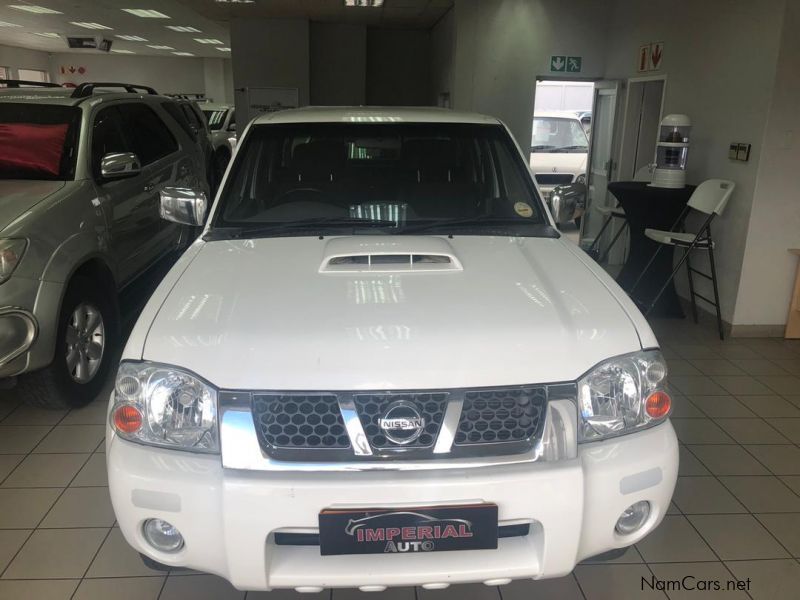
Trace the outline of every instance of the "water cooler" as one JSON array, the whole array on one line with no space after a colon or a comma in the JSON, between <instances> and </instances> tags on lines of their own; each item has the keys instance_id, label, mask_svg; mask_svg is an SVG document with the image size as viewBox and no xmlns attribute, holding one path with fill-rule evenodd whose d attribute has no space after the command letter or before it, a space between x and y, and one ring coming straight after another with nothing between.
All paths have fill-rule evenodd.
<instances>
[{"instance_id":1,"label":"water cooler","mask_svg":"<svg viewBox=\"0 0 800 600\"><path fill-rule=\"evenodd\" d=\"M686 172L691 126L691 120L687 115L677 114L669 114L661 121L658 140L656 147L656 161L650 186L664 188L681 188L685 186Z\"/></svg>"}]
</instances>

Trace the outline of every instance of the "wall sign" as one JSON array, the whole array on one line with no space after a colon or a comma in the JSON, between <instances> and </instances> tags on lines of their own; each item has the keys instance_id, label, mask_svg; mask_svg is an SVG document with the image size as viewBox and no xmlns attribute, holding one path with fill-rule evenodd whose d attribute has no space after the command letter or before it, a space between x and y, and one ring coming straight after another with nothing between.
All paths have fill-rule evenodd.
<instances>
[{"instance_id":1,"label":"wall sign","mask_svg":"<svg viewBox=\"0 0 800 600\"><path fill-rule=\"evenodd\" d=\"M640 46L637 58L637 72L659 71L663 58L664 42L653 42Z\"/></svg>"},{"instance_id":2,"label":"wall sign","mask_svg":"<svg viewBox=\"0 0 800 600\"><path fill-rule=\"evenodd\" d=\"M578 56L552 55L550 58L550 72L556 72L579 73L582 69L582 57Z\"/></svg>"},{"instance_id":3,"label":"wall sign","mask_svg":"<svg viewBox=\"0 0 800 600\"><path fill-rule=\"evenodd\" d=\"M83 66L65 65L61 65L60 70L61 74L73 74L77 73L81 75L86 74L86 68Z\"/></svg>"}]
</instances>

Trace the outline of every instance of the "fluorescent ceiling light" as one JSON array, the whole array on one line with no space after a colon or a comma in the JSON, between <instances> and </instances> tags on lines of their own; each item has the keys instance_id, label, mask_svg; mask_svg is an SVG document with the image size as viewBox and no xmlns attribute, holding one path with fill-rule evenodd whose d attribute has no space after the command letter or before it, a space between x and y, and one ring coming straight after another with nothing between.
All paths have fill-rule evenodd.
<instances>
[{"instance_id":1,"label":"fluorescent ceiling light","mask_svg":"<svg viewBox=\"0 0 800 600\"><path fill-rule=\"evenodd\" d=\"M170 17L158 11L149 9L121 9L126 12L133 15L144 18L155 18L166 19L170 18Z\"/></svg>"},{"instance_id":2,"label":"fluorescent ceiling light","mask_svg":"<svg viewBox=\"0 0 800 600\"><path fill-rule=\"evenodd\" d=\"M139 36L133 35L116 35L117 38L128 41L143 42L149 41L148 40Z\"/></svg>"},{"instance_id":3,"label":"fluorescent ceiling light","mask_svg":"<svg viewBox=\"0 0 800 600\"><path fill-rule=\"evenodd\" d=\"M148 47L153 49L160 50L174 50L174 48L170 46L162 45L148 45Z\"/></svg>"},{"instance_id":4,"label":"fluorescent ceiling light","mask_svg":"<svg viewBox=\"0 0 800 600\"><path fill-rule=\"evenodd\" d=\"M34 5L25 4L23 5L9 5L10 8L12 8L37 14L63 14L62 12L48 8Z\"/></svg>"},{"instance_id":5,"label":"fluorescent ceiling light","mask_svg":"<svg viewBox=\"0 0 800 600\"><path fill-rule=\"evenodd\" d=\"M70 24L80 27L88 29L99 30L110 30L113 28L98 23L92 22L70 22Z\"/></svg>"},{"instance_id":6,"label":"fluorescent ceiling light","mask_svg":"<svg viewBox=\"0 0 800 600\"><path fill-rule=\"evenodd\" d=\"M7 22L1 21L0 22L0 27L10 27L8 28L22 27L19 25Z\"/></svg>"},{"instance_id":7,"label":"fluorescent ceiling light","mask_svg":"<svg viewBox=\"0 0 800 600\"><path fill-rule=\"evenodd\" d=\"M52 38L58 38L61 36L57 33L49 32L33 32L34 34L35 35L43 37Z\"/></svg>"},{"instance_id":8,"label":"fluorescent ceiling light","mask_svg":"<svg viewBox=\"0 0 800 600\"><path fill-rule=\"evenodd\" d=\"M194 54L189 52L186 52L179 51L175 52L171 52L175 55L180 56L194 56Z\"/></svg>"},{"instance_id":9,"label":"fluorescent ceiling light","mask_svg":"<svg viewBox=\"0 0 800 600\"><path fill-rule=\"evenodd\" d=\"M229 47L218 47L216 48L218 51L225 52L231 52L231 48Z\"/></svg>"},{"instance_id":10,"label":"fluorescent ceiling light","mask_svg":"<svg viewBox=\"0 0 800 600\"><path fill-rule=\"evenodd\" d=\"M192 33L201 33L201 31L193 27L187 26L167 26L165 27L175 32Z\"/></svg>"},{"instance_id":11,"label":"fluorescent ceiling light","mask_svg":"<svg viewBox=\"0 0 800 600\"><path fill-rule=\"evenodd\" d=\"M213 44L218 45L224 43L220 40L211 38L194 38L195 41L201 44Z\"/></svg>"},{"instance_id":12,"label":"fluorescent ceiling light","mask_svg":"<svg viewBox=\"0 0 800 600\"><path fill-rule=\"evenodd\" d=\"M129 50L123 49L111 49L110 51L111 53L124 54L135 54L135 52Z\"/></svg>"},{"instance_id":13,"label":"fluorescent ceiling light","mask_svg":"<svg viewBox=\"0 0 800 600\"><path fill-rule=\"evenodd\" d=\"M381 7L383 4L383 0L345 0L345 7Z\"/></svg>"}]
</instances>

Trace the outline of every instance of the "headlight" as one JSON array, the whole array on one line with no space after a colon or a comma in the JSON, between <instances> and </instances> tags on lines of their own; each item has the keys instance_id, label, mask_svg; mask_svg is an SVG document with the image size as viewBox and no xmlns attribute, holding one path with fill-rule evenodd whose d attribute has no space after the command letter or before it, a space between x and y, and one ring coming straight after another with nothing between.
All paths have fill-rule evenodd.
<instances>
[{"instance_id":1,"label":"headlight","mask_svg":"<svg viewBox=\"0 0 800 600\"><path fill-rule=\"evenodd\" d=\"M0 239L0 283L5 282L11 275L18 265L27 247L27 241L24 239Z\"/></svg>"},{"instance_id":2,"label":"headlight","mask_svg":"<svg viewBox=\"0 0 800 600\"><path fill-rule=\"evenodd\" d=\"M192 374L174 367L145 363L123 362L118 371L115 387L115 403L111 413L111 422L117 434L126 439L146 444L198 452L214 453L219 452L217 413L217 393L215 389Z\"/></svg>"},{"instance_id":3,"label":"headlight","mask_svg":"<svg viewBox=\"0 0 800 600\"><path fill-rule=\"evenodd\" d=\"M579 174L575 179L574 183L583 184L581 185L586 185L586 175L584 172L583 174Z\"/></svg>"},{"instance_id":4,"label":"headlight","mask_svg":"<svg viewBox=\"0 0 800 600\"><path fill-rule=\"evenodd\" d=\"M645 351L612 359L600 364L578 381L578 398L581 421L579 431L579 442L588 442L629 433L662 421L668 416L671 408L671 400L666 387L667 365L659 351Z\"/></svg>"}]
</instances>

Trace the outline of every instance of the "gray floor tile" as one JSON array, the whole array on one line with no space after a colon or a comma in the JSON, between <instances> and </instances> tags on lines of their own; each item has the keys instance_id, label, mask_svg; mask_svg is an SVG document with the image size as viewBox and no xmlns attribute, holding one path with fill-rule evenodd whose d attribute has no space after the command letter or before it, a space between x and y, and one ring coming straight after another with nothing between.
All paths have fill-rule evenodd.
<instances>
[{"instance_id":1,"label":"gray floor tile","mask_svg":"<svg viewBox=\"0 0 800 600\"><path fill-rule=\"evenodd\" d=\"M800 514L776 513L770 514L757 514L756 517L789 552L795 557L800 557Z\"/></svg>"},{"instance_id":2,"label":"gray floor tile","mask_svg":"<svg viewBox=\"0 0 800 600\"><path fill-rule=\"evenodd\" d=\"M704 418L707 416L697 408L687 397L675 394L672 394L672 407L671 418Z\"/></svg>"},{"instance_id":3,"label":"gray floor tile","mask_svg":"<svg viewBox=\"0 0 800 600\"><path fill-rule=\"evenodd\" d=\"M27 539L31 533L31 530L17 529L7 529L9 530L0 529L0 572L1 574L7 565L8 565Z\"/></svg>"},{"instance_id":4,"label":"gray floor tile","mask_svg":"<svg viewBox=\"0 0 800 600\"><path fill-rule=\"evenodd\" d=\"M61 493L61 488L17 489L10 489L0 488L0 529L21 528L35 528L42 519Z\"/></svg>"},{"instance_id":5,"label":"gray floor tile","mask_svg":"<svg viewBox=\"0 0 800 600\"><path fill-rule=\"evenodd\" d=\"M710 419L683 419L677 418L671 420L677 434L678 439L685 444L696 444L707 443L716 444L735 443L733 439L714 422Z\"/></svg>"},{"instance_id":6,"label":"gray floor tile","mask_svg":"<svg viewBox=\"0 0 800 600\"><path fill-rule=\"evenodd\" d=\"M218 600L243 599L245 594L235 589L225 580L219 577L211 575L192 575L179 577L169 576L165 584L159 600Z\"/></svg>"},{"instance_id":7,"label":"gray floor tile","mask_svg":"<svg viewBox=\"0 0 800 600\"><path fill-rule=\"evenodd\" d=\"M679 447L679 476L702 476L711 474L709 470L682 444Z\"/></svg>"},{"instance_id":8,"label":"gray floor tile","mask_svg":"<svg viewBox=\"0 0 800 600\"><path fill-rule=\"evenodd\" d=\"M691 361L679 358L667 359L668 367L668 372L670 377L675 376L685 376L689 375L696 376L704 374L694 366Z\"/></svg>"},{"instance_id":9,"label":"gray floor tile","mask_svg":"<svg viewBox=\"0 0 800 600\"><path fill-rule=\"evenodd\" d=\"M788 359L777 359L773 361L774 363L786 372L796 376L800 376L800 358L792 358ZM779 375L784 373L763 373L766 375L770 375L777 374Z\"/></svg>"},{"instance_id":10,"label":"gray floor tile","mask_svg":"<svg viewBox=\"0 0 800 600\"><path fill-rule=\"evenodd\" d=\"M771 472L743 448L737 445L708 445L701 444L689 446L689 450L715 475L767 475ZM758 449L767 446L753 446Z\"/></svg>"},{"instance_id":11,"label":"gray floor tile","mask_svg":"<svg viewBox=\"0 0 800 600\"><path fill-rule=\"evenodd\" d=\"M800 409L792 403L785 399L777 395L769 395L765 396L742 396L738 399L757 415L763 417L800 417ZM735 415L724 415L727 416L737 416Z\"/></svg>"},{"instance_id":12,"label":"gray floor tile","mask_svg":"<svg viewBox=\"0 0 800 600\"><path fill-rule=\"evenodd\" d=\"M3 575L4 579L48 579L79 578L83 576L93 557L107 533L106 529L55 529L53 530L36 530L11 563Z\"/></svg>"},{"instance_id":13,"label":"gray floor tile","mask_svg":"<svg viewBox=\"0 0 800 600\"><path fill-rule=\"evenodd\" d=\"M687 396L698 395L725 395L729 393L720 385L707 376L676 376L669 379L670 385L675 387L678 391Z\"/></svg>"},{"instance_id":14,"label":"gray floor tile","mask_svg":"<svg viewBox=\"0 0 800 600\"><path fill-rule=\"evenodd\" d=\"M134 578L92 579L82 580L72 600L157 600L163 585L165 577L138 577Z\"/></svg>"},{"instance_id":15,"label":"gray floor tile","mask_svg":"<svg viewBox=\"0 0 800 600\"><path fill-rule=\"evenodd\" d=\"M68 485L71 479L75 476L89 456L88 454L31 454L23 460L20 464L8 477L3 484L4 487L64 487Z\"/></svg>"},{"instance_id":16,"label":"gray floor tile","mask_svg":"<svg viewBox=\"0 0 800 600\"><path fill-rule=\"evenodd\" d=\"M108 488L96 487L67 488L50 510L40 527L45 528L90 527L111 527L116 520L109 496Z\"/></svg>"},{"instance_id":17,"label":"gray floor tile","mask_svg":"<svg viewBox=\"0 0 800 600\"><path fill-rule=\"evenodd\" d=\"M740 444L786 444L789 440L780 433L767 422L759 418L750 419L748 418L719 418L714 421L734 440Z\"/></svg>"},{"instance_id":18,"label":"gray floor tile","mask_svg":"<svg viewBox=\"0 0 800 600\"><path fill-rule=\"evenodd\" d=\"M0 454L0 482L2 482L25 457L25 454Z\"/></svg>"},{"instance_id":19,"label":"gray floor tile","mask_svg":"<svg viewBox=\"0 0 800 600\"><path fill-rule=\"evenodd\" d=\"M795 395L783 394L782 397L793 404L794 405L798 407L800 407L800 395Z\"/></svg>"},{"instance_id":20,"label":"gray floor tile","mask_svg":"<svg viewBox=\"0 0 800 600\"><path fill-rule=\"evenodd\" d=\"M36 407L24 404L20 404L16 409L3 420L3 426L17 425L52 426L60 422L67 412L66 410L53 410Z\"/></svg>"},{"instance_id":21,"label":"gray floor tile","mask_svg":"<svg viewBox=\"0 0 800 600\"><path fill-rule=\"evenodd\" d=\"M747 512L744 506L714 477L679 477L672 500L684 514L707 514L740 513Z\"/></svg>"},{"instance_id":22,"label":"gray floor tile","mask_svg":"<svg viewBox=\"0 0 800 600\"><path fill-rule=\"evenodd\" d=\"M397 600L415 600L415 589L412 587L404 588L389 588L381 593L367 592L362 592L357 589L338 589L332 590L332 600L369 600L370 597L375 596L380 600ZM265 600L274 600L267 594L264 595ZM252 600L251 594L248 595L249 600Z\"/></svg>"},{"instance_id":23,"label":"gray floor tile","mask_svg":"<svg viewBox=\"0 0 800 600\"><path fill-rule=\"evenodd\" d=\"M58 425L45 437L33 451L35 453L92 453L104 438L105 430L105 425Z\"/></svg>"},{"instance_id":24,"label":"gray floor tile","mask_svg":"<svg viewBox=\"0 0 800 600\"><path fill-rule=\"evenodd\" d=\"M105 425L108 408L108 399L105 398L101 401L96 401L83 408L71 410L63 419L59 425Z\"/></svg>"},{"instance_id":25,"label":"gray floor tile","mask_svg":"<svg viewBox=\"0 0 800 600\"><path fill-rule=\"evenodd\" d=\"M651 533L636 545L639 552L646 563L686 561L693 562L707 560L715 560L715 556L709 547L698 534L685 516L666 516L661 524Z\"/></svg>"},{"instance_id":26,"label":"gray floor tile","mask_svg":"<svg viewBox=\"0 0 800 600\"><path fill-rule=\"evenodd\" d=\"M0 399L0 423L21 404L18 400L3 397L5 398Z\"/></svg>"},{"instance_id":27,"label":"gray floor tile","mask_svg":"<svg viewBox=\"0 0 800 600\"><path fill-rule=\"evenodd\" d=\"M779 475L800 475L800 450L797 446L785 444L786 445L749 445L745 446L746 450L754 456L774 474Z\"/></svg>"},{"instance_id":28,"label":"gray floor tile","mask_svg":"<svg viewBox=\"0 0 800 600\"><path fill-rule=\"evenodd\" d=\"M760 560L758 561L741 561L725 562L729 569L741 580L750 579L751 583L749 593L753 600L797 600L800 587L800 566L795 560Z\"/></svg>"},{"instance_id":29,"label":"gray floor tile","mask_svg":"<svg viewBox=\"0 0 800 600\"><path fill-rule=\"evenodd\" d=\"M680 343L676 344L671 344L670 346L681 358L688 359L693 362L694 359L717 359L721 357L718 352L707 345L694 343Z\"/></svg>"},{"instance_id":30,"label":"gray floor tile","mask_svg":"<svg viewBox=\"0 0 800 600\"><path fill-rule=\"evenodd\" d=\"M772 360L791 359L796 358L797 354L791 349L782 344L778 341L773 339L761 339L749 344L749 347L762 357Z\"/></svg>"},{"instance_id":31,"label":"gray floor tile","mask_svg":"<svg viewBox=\"0 0 800 600\"><path fill-rule=\"evenodd\" d=\"M749 376L716 376L712 379L729 393L737 396L750 395L767 395L773 392L768 387L753 377Z\"/></svg>"},{"instance_id":32,"label":"gray floor tile","mask_svg":"<svg viewBox=\"0 0 800 600\"><path fill-rule=\"evenodd\" d=\"M797 495L775 476L730 476L720 478L721 482L746 506L749 511L754 513L783 512L800 512L800 496Z\"/></svg>"},{"instance_id":33,"label":"gray floor tile","mask_svg":"<svg viewBox=\"0 0 800 600\"><path fill-rule=\"evenodd\" d=\"M515 581L501 588L502 600L544 600L556 598L560 600L583 600L583 595L580 590L574 576L571 574L562 578L535 581L525 580Z\"/></svg>"},{"instance_id":34,"label":"gray floor tile","mask_svg":"<svg viewBox=\"0 0 800 600\"><path fill-rule=\"evenodd\" d=\"M139 555L125 540L119 528L114 527L110 532L93 561L86 575L89 578L133 577L140 576L158 576L164 573L146 567Z\"/></svg>"},{"instance_id":35,"label":"gray floor tile","mask_svg":"<svg viewBox=\"0 0 800 600\"><path fill-rule=\"evenodd\" d=\"M331 591L327 590L317 593L301 593L286 589L281 589L268 592L259 592L249 591L246 595L246 600L331 600L332 596ZM380 595L376 594L372 594L376 600L380 600ZM369 600L369 598L364 598L364 600Z\"/></svg>"},{"instance_id":36,"label":"gray floor tile","mask_svg":"<svg viewBox=\"0 0 800 600\"><path fill-rule=\"evenodd\" d=\"M581 564L636 564L643 563L644 561L635 546L630 546L625 549L625 553L620 556L609 559L608 558L596 557L587 559L581 562Z\"/></svg>"},{"instance_id":37,"label":"gray floor tile","mask_svg":"<svg viewBox=\"0 0 800 600\"><path fill-rule=\"evenodd\" d=\"M738 360L743 360L762 359L764 358L752 349L739 344L722 344L717 350L718 355L733 361Z\"/></svg>"},{"instance_id":38,"label":"gray floor tile","mask_svg":"<svg viewBox=\"0 0 800 600\"><path fill-rule=\"evenodd\" d=\"M720 359L696 359L692 361L693 366L697 368L703 375L711 376L722 375L746 375L743 371L731 362L726 359L718 358Z\"/></svg>"},{"instance_id":39,"label":"gray floor tile","mask_svg":"<svg viewBox=\"0 0 800 600\"><path fill-rule=\"evenodd\" d=\"M759 358L753 359L731 359L731 362L747 374L753 376L761 376L786 375L786 370L774 362L767 359Z\"/></svg>"},{"instance_id":40,"label":"gray floor tile","mask_svg":"<svg viewBox=\"0 0 800 600\"><path fill-rule=\"evenodd\" d=\"M792 375L767 375L763 376L759 376L758 380L764 384L775 393L780 394L796 394L800 386L800 377Z\"/></svg>"},{"instance_id":41,"label":"gray floor tile","mask_svg":"<svg viewBox=\"0 0 800 600\"><path fill-rule=\"evenodd\" d=\"M796 493L800 495L800 476L782 476L778 477L791 488Z\"/></svg>"},{"instance_id":42,"label":"gray floor tile","mask_svg":"<svg viewBox=\"0 0 800 600\"><path fill-rule=\"evenodd\" d=\"M12 426L6 425L4 420L4 424L0 426L0 454L25 454L31 451L36 444L50 431L51 426Z\"/></svg>"},{"instance_id":43,"label":"gray floor tile","mask_svg":"<svg viewBox=\"0 0 800 600\"><path fill-rule=\"evenodd\" d=\"M0 580L0 598L7 600L69 600L80 581L75 579L73 580L42 580L16 581Z\"/></svg>"},{"instance_id":44,"label":"gray floor tile","mask_svg":"<svg viewBox=\"0 0 800 600\"><path fill-rule=\"evenodd\" d=\"M697 529L703 538L722 560L742 560L780 558L786 558L789 554L754 517L749 515L693 515L688 518Z\"/></svg>"},{"instance_id":45,"label":"gray floor tile","mask_svg":"<svg viewBox=\"0 0 800 600\"><path fill-rule=\"evenodd\" d=\"M478 600L501 600L500 593L497 587L488 587L481 584L466 584L462 585L454 585L442 590L426 590L422 588L417 588L417 595L419 600L461 600L466 598Z\"/></svg>"},{"instance_id":46,"label":"gray floor tile","mask_svg":"<svg viewBox=\"0 0 800 600\"><path fill-rule=\"evenodd\" d=\"M722 562L703 562L699 563L679 563L655 564L649 565L655 576L661 581L680 582L690 589L668 589L667 594L670 600L698 600L702 598L725 600L745 600L749 598L746 592L736 589L737 582ZM717 591L712 588L704 589L701 582L718 581L722 589ZM730 580L730 589L727 587ZM688 577L693 579L684 579Z\"/></svg>"},{"instance_id":47,"label":"gray floor tile","mask_svg":"<svg viewBox=\"0 0 800 600\"><path fill-rule=\"evenodd\" d=\"M790 440L795 443L800 443L800 418L782 418L778 419L774 418L769 418L767 421Z\"/></svg>"},{"instance_id":48,"label":"gray floor tile","mask_svg":"<svg viewBox=\"0 0 800 600\"><path fill-rule=\"evenodd\" d=\"M107 468L105 455L97 453L92 455L87 462L81 469L70 485L72 487L76 487L99 486L103 487L108 486Z\"/></svg>"},{"instance_id":49,"label":"gray floor tile","mask_svg":"<svg viewBox=\"0 0 800 600\"><path fill-rule=\"evenodd\" d=\"M742 403L731 395L721 395L711 396L705 395L703 396L691 396L690 400L696 406L706 415L713 418L722 417L753 417L757 416L752 412Z\"/></svg>"},{"instance_id":50,"label":"gray floor tile","mask_svg":"<svg viewBox=\"0 0 800 600\"><path fill-rule=\"evenodd\" d=\"M664 600L663 592L648 589L642 590L642 578L650 580L652 574L645 565L578 565L575 570L576 577L587 600L633 600L641 598L657 598Z\"/></svg>"}]
</instances>

